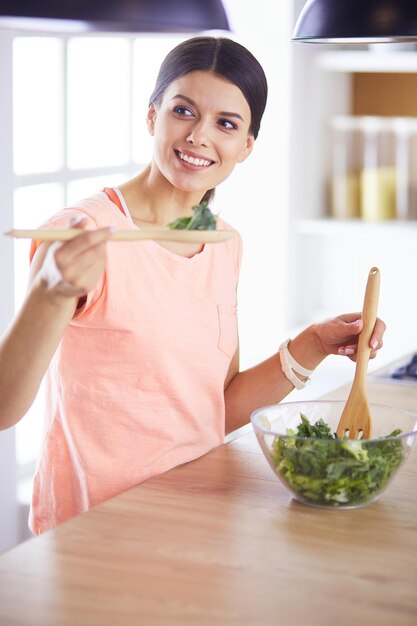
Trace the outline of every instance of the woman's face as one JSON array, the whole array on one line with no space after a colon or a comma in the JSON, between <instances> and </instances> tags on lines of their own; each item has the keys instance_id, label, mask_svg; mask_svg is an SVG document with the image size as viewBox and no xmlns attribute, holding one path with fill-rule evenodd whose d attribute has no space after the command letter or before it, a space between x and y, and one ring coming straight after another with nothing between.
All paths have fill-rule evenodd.
<instances>
[{"instance_id":1,"label":"woman's face","mask_svg":"<svg viewBox=\"0 0 417 626\"><path fill-rule=\"evenodd\" d=\"M160 105L150 107L147 115L149 132L154 136L154 162L162 174L173 186L184 191L204 194L206 190L213 188L226 179L237 163L245 160L252 150L254 138L249 132L251 117L249 105L239 88L233 84L207 71L193 71L174 81L167 89Z\"/></svg>"}]
</instances>

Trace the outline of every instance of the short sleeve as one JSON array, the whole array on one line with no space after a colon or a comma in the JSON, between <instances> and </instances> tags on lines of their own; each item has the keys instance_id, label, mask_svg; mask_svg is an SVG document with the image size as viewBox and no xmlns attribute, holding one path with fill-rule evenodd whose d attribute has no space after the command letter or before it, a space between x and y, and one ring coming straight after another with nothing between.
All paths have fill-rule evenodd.
<instances>
[{"instance_id":1,"label":"short sleeve","mask_svg":"<svg viewBox=\"0 0 417 626\"><path fill-rule=\"evenodd\" d=\"M92 218L80 209L76 208L66 208L56 214L39 226L39 229L45 228L46 229L57 229L68 228L70 224L70 220L73 218L83 217L87 220L86 223L87 228L97 228L96 224ZM35 253L42 242L41 240L33 240L30 249L29 261L32 262Z\"/></svg>"}]
</instances>

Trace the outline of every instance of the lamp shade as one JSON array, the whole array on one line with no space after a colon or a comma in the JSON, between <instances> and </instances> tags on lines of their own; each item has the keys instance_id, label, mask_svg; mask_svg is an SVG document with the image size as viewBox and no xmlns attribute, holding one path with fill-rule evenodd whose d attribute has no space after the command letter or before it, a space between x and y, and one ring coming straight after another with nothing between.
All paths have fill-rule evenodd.
<instances>
[{"instance_id":1,"label":"lamp shade","mask_svg":"<svg viewBox=\"0 0 417 626\"><path fill-rule=\"evenodd\" d=\"M297 41L317 43L357 43L396 42L400 43L417 42L417 0L308 0L299 17L293 35L293 41Z\"/></svg>"},{"instance_id":2,"label":"lamp shade","mask_svg":"<svg viewBox=\"0 0 417 626\"><path fill-rule=\"evenodd\" d=\"M229 30L228 20L221 0L37 0L0 0L0 25L22 28L40 28L50 30L94 30L104 32L196 32L210 30Z\"/></svg>"}]
</instances>

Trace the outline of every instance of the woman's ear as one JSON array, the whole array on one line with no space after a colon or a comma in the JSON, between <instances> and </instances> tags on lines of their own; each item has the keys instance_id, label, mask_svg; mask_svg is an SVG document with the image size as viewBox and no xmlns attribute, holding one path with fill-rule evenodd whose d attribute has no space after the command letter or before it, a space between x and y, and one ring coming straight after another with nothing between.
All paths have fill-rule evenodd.
<instances>
[{"instance_id":1,"label":"woman's ear","mask_svg":"<svg viewBox=\"0 0 417 626\"><path fill-rule=\"evenodd\" d=\"M148 109L147 116L147 122L148 130L151 136L155 135L154 134L154 131L156 115L156 110L154 104L151 104Z\"/></svg>"},{"instance_id":2,"label":"woman's ear","mask_svg":"<svg viewBox=\"0 0 417 626\"><path fill-rule=\"evenodd\" d=\"M242 162L249 156L252 151L255 139L253 135L248 135L246 142L246 144L237 160L238 164Z\"/></svg>"}]
</instances>

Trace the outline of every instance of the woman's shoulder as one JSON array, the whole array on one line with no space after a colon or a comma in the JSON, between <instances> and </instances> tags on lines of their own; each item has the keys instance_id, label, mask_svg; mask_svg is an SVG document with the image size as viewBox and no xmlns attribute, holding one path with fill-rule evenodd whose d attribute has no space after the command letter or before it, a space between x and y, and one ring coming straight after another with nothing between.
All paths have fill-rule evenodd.
<instances>
[{"instance_id":1,"label":"woman's shoulder","mask_svg":"<svg viewBox=\"0 0 417 626\"><path fill-rule=\"evenodd\" d=\"M219 216L217 216L216 223L216 229L220 231L224 230L229 231L233 231L235 232L235 236L231 237L228 241L234 241L232 240L239 241L241 244L241 237L239 231L235 228L228 222Z\"/></svg>"},{"instance_id":2,"label":"woman's shoulder","mask_svg":"<svg viewBox=\"0 0 417 626\"><path fill-rule=\"evenodd\" d=\"M109 223L113 223L114 219L120 216L124 217L116 205L108 196L104 191L100 191L75 202L70 206L63 210L66 211L78 211L85 214L95 221L97 226L101 227Z\"/></svg>"},{"instance_id":3,"label":"woman's shoulder","mask_svg":"<svg viewBox=\"0 0 417 626\"><path fill-rule=\"evenodd\" d=\"M219 230L234 231L234 236L227 240L218 247L218 251L223 251L229 255L233 257L237 273L239 273L241 263L242 253L242 239L240 233L235 228L222 218L221 219L218 215L216 223L216 229Z\"/></svg>"},{"instance_id":4,"label":"woman's shoulder","mask_svg":"<svg viewBox=\"0 0 417 626\"><path fill-rule=\"evenodd\" d=\"M218 215L216 217L216 226L217 230L235 230L232 225L231 225L226 221Z\"/></svg>"},{"instance_id":5,"label":"woman's shoulder","mask_svg":"<svg viewBox=\"0 0 417 626\"><path fill-rule=\"evenodd\" d=\"M102 227L113 223L119 216L124 217L116 206L104 192L100 191L84 198L76 201L56 213L49 218L45 224L51 227L59 227L69 223L70 218L79 217L87 218L87 222L93 227Z\"/></svg>"}]
</instances>

